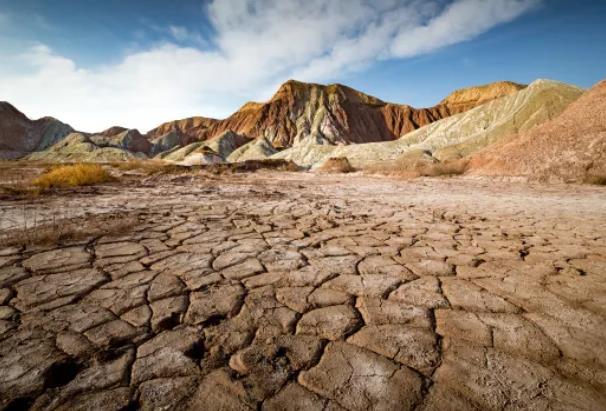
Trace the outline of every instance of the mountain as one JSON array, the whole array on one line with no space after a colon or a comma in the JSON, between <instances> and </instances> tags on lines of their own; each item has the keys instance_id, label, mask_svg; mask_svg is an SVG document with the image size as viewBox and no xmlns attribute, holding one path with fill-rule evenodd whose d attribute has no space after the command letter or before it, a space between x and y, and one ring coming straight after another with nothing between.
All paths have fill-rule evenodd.
<instances>
[{"instance_id":1,"label":"mountain","mask_svg":"<svg viewBox=\"0 0 606 411\"><path fill-rule=\"evenodd\" d=\"M446 98L439 104L433 107L417 109L407 105L391 104L340 84L323 85L290 80L282 85L267 103L248 102L236 112L224 120L217 120L201 117L197 117L166 123L148 133L149 140L158 142L162 139L171 139L164 147L174 144L185 145L191 142L210 139L229 131L254 139L265 138L273 148L280 149L290 147L308 137L331 144L363 143L396 140L400 135L432 122L469 109L498 97L518 91L526 86L510 82L499 82L457 91Z\"/></svg>"},{"instance_id":2,"label":"mountain","mask_svg":"<svg viewBox=\"0 0 606 411\"><path fill-rule=\"evenodd\" d=\"M44 150L33 152L24 158L32 160L41 160L53 162L72 161L85 161L89 162L100 161L118 161L139 158L147 158L154 146L138 130L113 127L97 134L75 132L68 135L53 145Z\"/></svg>"},{"instance_id":3,"label":"mountain","mask_svg":"<svg viewBox=\"0 0 606 411\"><path fill-rule=\"evenodd\" d=\"M528 176L545 180L586 181L595 178L606 179L606 79L595 85L576 101L569 106L557 117L538 126L517 134L507 142L489 147L472 158L469 166L473 175L489 175Z\"/></svg>"},{"instance_id":4,"label":"mountain","mask_svg":"<svg viewBox=\"0 0 606 411\"><path fill-rule=\"evenodd\" d=\"M228 131L220 135L209 140L193 143L181 148L176 148L166 153L161 154L159 157L165 160L179 162L188 165L212 163L221 162L225 162L230 155L237 149L250 141L250 139L232 132Z\"/></svg>"},{"instance_id":5,"label":"mountain","mask_svg":"<svg viewBox=\"0 0 606 411\"><path fill-rule=\"evenodd\" d=\"M146 154L133 152L123 147L124 143L116 138L112 139L101 135L89 135L82 133L74 132L64 138L50 147L42 151L33 152L24 158L28 160L54 162L108 162L147 158Z\"/></svg>"},{"instance_id":6,"label":"mountain","mask_svg":"<svg viewBox=\"0 0 606 411\"><path fill-rule=\"evenodd\" d=\"M249 140L261 139L260 145L255 145L256 150L249 151L245 157L276 151L309 141L333 145L342 145L394 140L403 134L422 126L464 111L498 97L516 92L525 86L509 82L502 82L456 91L434 107L417 109L410 106L388 103L340 84L326 85L307 83L290 80L282 85L267 103L248 103L226 119L220 120L203 117L195 117L164 123L142 136L138 131L115 126L98 133L79 133L88 139L81 144L93 144L85 147L93 150L97 147L113 147L154 156L201 141L209 141L230 132ZM0 149L14 157L36 151L46 150L75 130L51 117L33 121L5 102L0 115ZM59 158L60 154L55 147L50 156ZM67 146L57 146L78 151L72 144Z\"/></svg>"},{"instance_id":7,"label":"mountain","mask_svg":"<svg viewBox=\"0 0 606 411\"><path fill-rule=\"evenodd\" d=\"M36 120L32 120L7 102L0 102L0 159L4 158L7 159L16 158L33 151L42 150L52 145L74 131L71 126L51 117L46 117Z\"/></svg>"},{"instance_id":8,"label":"mountain","mask_svg":"<svg viewBox=\"0 0 606 411\"><path fill-rule=\"evenodd\" d=\"M582 89L559 82L544 80L537 80L527 87L516 92L488 102L472 109L435 122L403 135L399 140L387 142L344 146L332 146L320 144L312 140L306 140L304 143L275 154L272 158L288 159L300 165L315 166L330 157L346 157L354 167L382 166L405 167L419 160L439 161L460 158L507 138L515 133L529 129L556 116L583 93Z\"/></svg>"},{"instance_id":9,"label":"mountain","mask_svg":"<svg viewBox=\"0 0 606 411\"><path fill-rule=\"evenodd\" d=\"M473 109L414 131L402 137L402 142L417 149L431 152L432 156L441 161L461 158L490 145L508 138L518 132L522 132L557 116L570 104L582 95L583 90L577 87L551 80L535 80L529 87L516 93L488 103Z\"/></svg>"},{"instance_id":10,"label":"mountain","mask_svg":"<svg viewBox=\"0 0 606 411\"><path fill-rule=\"evenodd\" d=\"M277 151L265 137L254 140L240 147L232 152L227 159L228 162L240 162L250 160L254 160L267 158L279 152Z\"/></svg>"},{"instance_id":11,"label":"mountain","mask_svg":"<svg viewBox=\"0 0 606 411\"><path fill-rule=\"evenodd\" d=\"M219 122L219 120L203 117L191 117L185 119L167 122L149 131L146 135L147 139L154 145L153 153L156 154L178 147L182 147L195 142L207 140L215 135L209 135L209 127Z\"/></svg>"}]
</instances>

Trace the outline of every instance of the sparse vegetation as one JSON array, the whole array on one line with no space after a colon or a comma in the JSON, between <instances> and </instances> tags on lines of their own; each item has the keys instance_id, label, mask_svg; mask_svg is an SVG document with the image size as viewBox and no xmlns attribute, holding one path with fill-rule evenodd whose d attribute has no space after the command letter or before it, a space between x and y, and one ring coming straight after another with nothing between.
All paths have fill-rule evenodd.
<instances>
[{"instance_id":1,"label":"sparse vegetation","mask_svg":"<svg viewBox=\"0 0 606 411\"><path fill-rule=\"evenodd\" d=\"M179 167L161 160L149 159L151 160L133 160L109 163L114 168L123 171L139 171L146 175L150 175L158 173L163 173L172 172L178 169L182 171L182 167Z\"/></svg>"},{"instance_id":2,"label":"sparse vegetation","mask_svg":"<svg viewBox=\"0 0 606 411\"><path fill-rule=\"evenodd\" d=\"M592 174L585 177L584 183L593 185L597 185L606 186L606 175L602 175Z\"/></svg>"},{"instance_id":3,"label":"sparse vegetation","mask_svg":"<svg viewBox=\"0 0 606 411\"><path fill-rule=\"evenodd\" d=\"M333 158L330 158L323 163L318 169L319 172L334 173L349 173L355 171L355 170L351 165L349 161L346 157L337 157Z\"/></svg>"},{"instance_id":4,"label":"sparse vegetation","mask_svg":"<svg viewBox=\"0 0 606 411\"><path fill-rule=\"evenodd\" d=\"M467 169L469 160L465 159L449 160L441 162L432 162L427 159L421 159L406 157L400 159L384 162L363 168L366 173L386 175L400 178L413 179L419 177L455 176L464 174Z\"/></svg>"},{"instance_id":5,"label":"sparse vegetation","mask_svg":"<svg viewBox=\"0 0 606 411\"><path fill-rule=\"evenodd\" d=\"M432 177L443 176L450 176L461 175L465 173L469 161L465 159L461 159L457 160L446 161L438 163L432 164L425 164L421 165L415 170L419 172L419 176L428 176Z\"/></svg>"},{"instance_id":6,"label":"sparse vegetation","mask_svg":"<svg viewBox=\"0 0 606 411\"><path fill-rule=\"evenodd\" d=\"M138 221L136 216L126 213L118 214L97 215L93 217L83 217L71 218L67 215L62 215L58 212L51 221L40 221L34 216L28 215L24 221L29 221L29 225L16 229L8 230L0 234L0 247L36 245L37 244L60 244L61 242L77 240L83 238L122 233L136 225Z\"/></svg>"},{"instance_id":7,"label":"sparse vegetation","mask_svg":"<svg viewBox=\"0 0 606 411\"><path fill-rule=\"evenodd\" d=\"M82 164L64 165L51 168L33 180L32 184L37 187L44 190L51 188L63 188L85 186L99 184L115 180L108 171L99 164L94 164L80 163Z\"/></svg>"},{"instance_id":8,"label":"sparse vegetation","mask_svg":"<svg viewBox=\"0 0 606 411\"><path fill-rule=\"evenodd\" d=\"M201 170L214 174L222 174L228 172L236 173L253 172L264 169L268 170L292 172L300 171L302 169L292 161L280 159L266 159L262 160L248 160L240 162L220 164L212 164L203 166L199 166Z\"/></svg>"}]
</instances>

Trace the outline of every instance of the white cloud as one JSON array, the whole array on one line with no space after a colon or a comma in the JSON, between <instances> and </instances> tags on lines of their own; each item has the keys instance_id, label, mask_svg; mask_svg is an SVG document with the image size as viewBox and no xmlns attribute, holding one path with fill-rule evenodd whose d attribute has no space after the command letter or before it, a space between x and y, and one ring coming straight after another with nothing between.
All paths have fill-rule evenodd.
<instances>
[{"instance_id":1,"label":"white cloud","mask_svg":"<svg viewBox=\"0 0 606 411\"><path fill-rule=\"evenodd\" d=\"M499 24L513 19L535 6L541 0L456 0L445 6L442 0L215 0L206 7L216 35L211 48L195 33L182 26L170 26L166 29L172 40L149 49L131 52L119 63L86 70L78 67L77 63L59 55L41 43L19 54L0 52L0 99L6 99L31 116L51 114L83 130L99 130L115 124L147 130L162 121L197 114L221 117L227 115L247 98L266 99L278 84L289 78L311 81L322 81L334 78L344 72L358 69L381 59L404 58L430 52L474 37Z\"/></svg>"}]
</instances>

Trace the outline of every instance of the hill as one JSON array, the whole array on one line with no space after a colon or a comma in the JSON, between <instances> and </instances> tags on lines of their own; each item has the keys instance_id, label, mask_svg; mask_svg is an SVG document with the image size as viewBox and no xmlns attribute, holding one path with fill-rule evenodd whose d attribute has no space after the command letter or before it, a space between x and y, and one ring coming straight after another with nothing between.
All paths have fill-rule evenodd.
<instances>
[{"instance_id":1,"label":"hill","mask_svg":"<svg viewBox=\"0 0 606 411\"><path fill-rule=\"evenodd\" d=\"M36 120L31 120L24 114L7 102L0 102L0 159L9 159L16 158L33 151L44 150L74 131L71 126L51 117L46 117Z\"/></svg>"},{"instance_id":2,"label":"hill","mask_svg":"<svg viewBox=\"0 0 606 411\"><path fill-rule=\"evenodd\" d=\"M560 180L577 182L598 179L606 180L606 79L595 85L557 117L540 125L517 134L507 142L490 147L474 156L470 163L471 175L491 175L526 176L547 180Z\"/></svg>"},{"instance_id":3,"label":"hill","mask_svg":"<svg viewBox=\"0 0 606 411\"><path fill-rule=\"evenodd\" d=\"M527 130L556 116L582 94L582 90L576 87L549 80L537 80L526 88L494 100L467 111L433 123L406 134L396 141L336 147L322 144L309 140L302 144L276 154L273 157L291 160L301 165L312 166L320 163L329 157L346 157L354 167L368 167L379 166L406 167L408 162L414 163L419 159L434 161L440 161L461 158L490 145L508 138L518 132Z\"/></svg>"}]
</instances>

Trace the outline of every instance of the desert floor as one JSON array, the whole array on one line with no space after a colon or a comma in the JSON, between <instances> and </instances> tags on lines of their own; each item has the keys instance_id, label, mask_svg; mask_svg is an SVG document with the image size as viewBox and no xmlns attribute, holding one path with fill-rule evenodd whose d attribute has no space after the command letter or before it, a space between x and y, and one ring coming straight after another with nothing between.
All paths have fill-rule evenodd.
<instances>
[{"instance_id":1,"label":"desert floor","mask_svg":"<svg viewBox=\"0 0 606 411\"><path fill-rule=\"evenodd\" d=\"M550 409L606 410L606 188L585 186L548 186L460 179L420 179L411 181L356 175L260 172L248 174L200 177L185 175L83 189L71 194L15 201L0 200L0 232L14 236L26 226L42 230L45 224L62 225L72 218L83 229L109 212L131 220L118 234L85 236L51 245L0 248L0 409L134 409L261 410Z\"/></svg>"}]
</instances>

